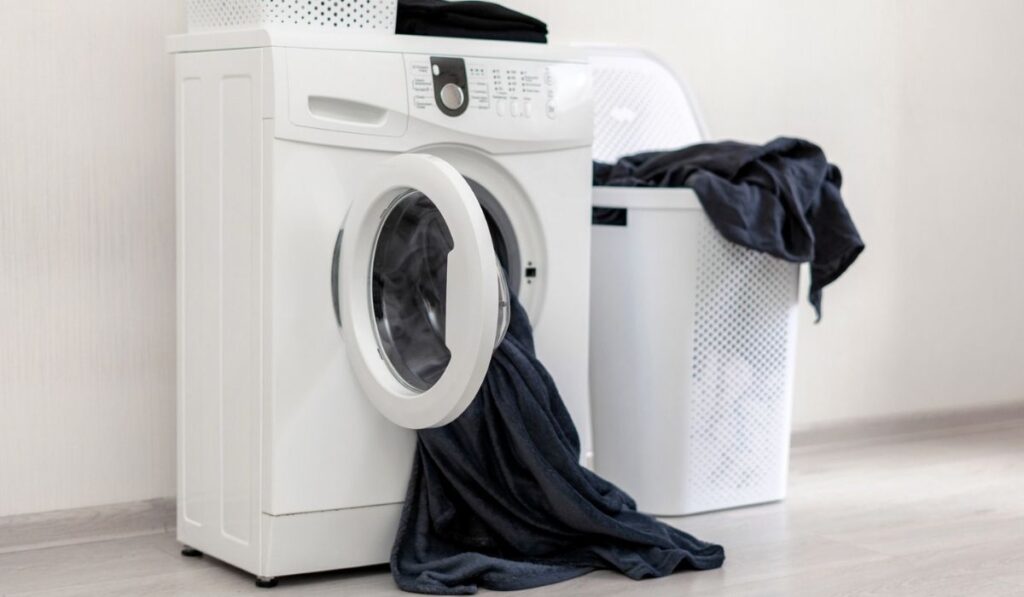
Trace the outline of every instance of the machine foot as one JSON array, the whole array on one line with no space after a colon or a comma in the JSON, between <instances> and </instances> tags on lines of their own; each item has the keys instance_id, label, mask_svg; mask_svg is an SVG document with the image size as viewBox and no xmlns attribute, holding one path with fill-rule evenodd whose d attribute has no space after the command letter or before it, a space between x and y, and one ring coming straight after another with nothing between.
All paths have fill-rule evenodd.
<instances>
[{"instance_id":1,"label":"machine foot","mask_svg":"<svg viewBox=\"0 0 1024 597\"><path fill-rule=\"evenodd\" d=\"M193 548L189 546L185 545L181 551L181 555L187 557L191 557L196 558L204 556L202 552Z\"/></svg>"},{"instance_id":2,"label":"machine foot","mask_svg":"<svg viewBox=\"0 0 1024 597\"><path fill-rule=\"evenodd\" d=\"M278 582L277 578L273 577L257 576L255 581L255 585L260 588L272 588L277 586Z\"/></svg>"}]
</instances>

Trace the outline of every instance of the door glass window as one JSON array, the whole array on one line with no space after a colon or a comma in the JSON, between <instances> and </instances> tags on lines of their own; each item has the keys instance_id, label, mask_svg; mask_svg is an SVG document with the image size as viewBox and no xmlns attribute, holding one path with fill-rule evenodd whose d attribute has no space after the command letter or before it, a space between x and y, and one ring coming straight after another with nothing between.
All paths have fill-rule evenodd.
<instances>
[{"instance_id":1,"label":"door glass window","mask_svg":"<svg viewBox=\"0 0 1024 597\"><path fill-rule=\"evenodd\" d=\"M371 269L371 301L379 345L392 372L409 388L421 392L430 389L446 370L452 356L445 343L445 317L448 256L454 245L450 230L433 202L421 192L409 191L396 200L385 215L376 239Z\"/></svg>"}]
</instances>

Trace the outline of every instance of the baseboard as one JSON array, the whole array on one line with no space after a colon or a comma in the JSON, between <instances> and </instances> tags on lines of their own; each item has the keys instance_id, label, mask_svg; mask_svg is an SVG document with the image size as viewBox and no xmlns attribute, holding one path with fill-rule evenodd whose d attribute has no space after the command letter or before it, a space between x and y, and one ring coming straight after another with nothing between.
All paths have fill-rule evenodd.
<instances>
[{"instance_id":1,"label":"baseboard","mask_svg":"<svg viewBox=\"0 0 1024 597\"><path fill-rule=\"evenodd\" d=\"M992 406L925 413L904 414L813 425L792 431L791 446L796 449L835 444L844 444L868 442L884 438L900 436L924 436L948 433L952 430L965 430L976 427L982 429L994 426L1024 425L1024 402Z\"/></svg>"},{"instance_id":2,"label":"baseboard","mask_svg":"<svg viewBox=\"0 0 1024 597\"><path fill-rule=\"evenodd\" d=\"M0 553L4 553L108 540L166 532L174 528L176 515L174 498L162 498L144 501L41 513L0 517Z\"/></svg>"},{"instance_id":3,"label":"baseboard","mask_svg":"<svg viewBox=\"0 0 1024 597\"><path fill-rule=\"evenodd\" d=\"M175 528L175 499L169 497L144 501L42 513L0 517L0 553L85 543L166 532ZM839 444L867 443L887 437L940 435L956 430L984 429L996 426L1024 426L1024 402L998 406L930 413L890 416L817 425L795 430L792 436L792 446L797 450Z\"/></svg>"}]
</instances>

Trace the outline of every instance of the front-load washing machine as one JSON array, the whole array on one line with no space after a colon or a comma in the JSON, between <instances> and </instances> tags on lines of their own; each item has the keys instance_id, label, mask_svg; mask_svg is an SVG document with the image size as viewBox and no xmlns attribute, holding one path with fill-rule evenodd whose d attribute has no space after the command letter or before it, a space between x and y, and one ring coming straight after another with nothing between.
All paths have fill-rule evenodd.
<instances>
[{"instance_id":1,"label":"front-load washing machine","mask_svg":"<svg viewBox=\"0 0 1024 597\"><path fill-rule=\"evenodd\" d=\"M175 36L168 43L176 59L178 171L178 537L188 552L202 551L261 577L264 583L277 576L387 562L408 480L417 429L449 423L473 400L508 322L508 293L516 293L532 319L538 355L555 379L581 435L584 461L590 453L588 394L588 330L592 108L586 59L575 50L542 45L417 37L339 35L253 30Z\"/></svg>"}]
</instances>

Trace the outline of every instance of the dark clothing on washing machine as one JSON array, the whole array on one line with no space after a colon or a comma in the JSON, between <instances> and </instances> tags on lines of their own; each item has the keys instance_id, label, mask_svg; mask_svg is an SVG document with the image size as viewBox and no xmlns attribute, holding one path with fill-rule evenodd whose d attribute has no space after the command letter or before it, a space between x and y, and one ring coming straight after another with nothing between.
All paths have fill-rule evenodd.
<instances>
[{"instance_id":1,"label":"dark clothing on washing machine","mask_svg":"<svg viewBox=\"0 0 1024 597\"><path fill-rule=\"evenodd\" d=\"M490 2L472 1L448 2L444 0L399 0L398 4L396 32L401 34L547 43L547 27L545 23L532 17Z\"/></svg>"},{"instance_id":2,"label":"dark clothing on washing machine","mask_svg":"<svg viewBox=\"0 0 1024 597\"><path fill-rule=\"evenodd\" d=\"M807 140L780 138L762 146L731 142L699 144L673 151L651 152L621 158L615 165L594 163L593 181L596 186L687 187L694 189L711 222L725 238L737 244L793 262L811 262L810 300L820 320L822 289L844 273L865 247L841 197L840 190L842 180L840 170L828 162L822 150Z\"/></svg>"},{"instance_id":3,"label":"dark clothing on washing machine","mask_svg":"<svg viewBox=\"0 0 1024 597\"><path fill-rule=\"evenodd\" d=\"M575 427L551 377L535 356L530 325L526 313L513 296L511 321L506 338L495 352L484 383L471 406L456 420L443 428L420 430L413 470L391 561L392 572L399 587L406 591L437 594L473 594L479 587L495 590L517 590L555 583L601 569L615 570L635 579L663 576L678 571L717 568L725 561L722 547L704 542L636 511L634 501L620 489L579 465L580 445Z\"/></svg>"}]
</instances>

